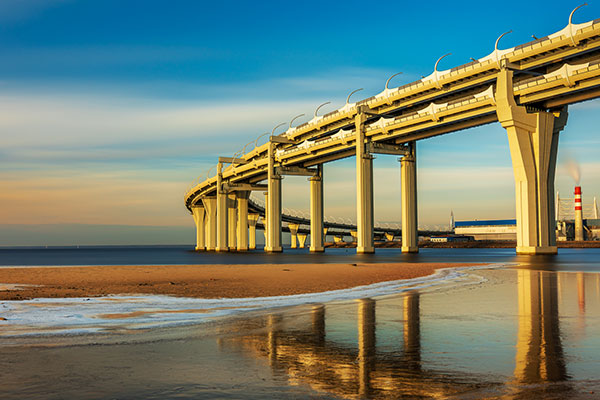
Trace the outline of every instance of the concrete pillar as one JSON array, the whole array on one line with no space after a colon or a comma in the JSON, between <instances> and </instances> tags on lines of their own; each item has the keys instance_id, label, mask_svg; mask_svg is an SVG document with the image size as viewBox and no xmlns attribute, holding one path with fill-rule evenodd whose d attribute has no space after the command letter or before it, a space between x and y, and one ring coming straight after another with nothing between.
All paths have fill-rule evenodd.
<instances>
[{"instance_id":1,"label":"concrete pillar","mask_svg":"<svg viewBox=\"0 0 600 400\"><path fill-rule=\"evenodd\" d=\"M214 251L216 248L217 226L217 201L216 197L203 197L202 200L204 206L205 212L205 217L206 233L205 231L206 250L210 251Z\"/></svg>"},{"instance_id":2,"label":"concrete pillar","mask_svg":"<svg viewBox=\"0 0 600 400\"><path fill-rule=\"evenodd\" d=\"M368 397L371 391L370 374L375 365L375 348L376 344L375 321L375 302L371 299L360 299L358 310L358 338L359 350L358 354L359 378L359 395L362 397Z\"/></svg>"},{"instance_id":3,"label":"concrete pillar","mask_svg":"<svg viewBox=\"0 0 600 400\"><path fill-rule=\"evenodd\" d=\"M237 191L237 230L236 234L237 251L247 251L249 247L248 239L249 237L249 233L248 200L250 195L250 191ZM254 241L254 248L255 246L255 239Z\"/></svg>"},{"instance_id":4,"label":"concrete pillar","mask_svg":"<svg viewBox=\"0 0 600 400\"><path fill-rule=\"evenodd\" d=\"M556 246L554 204L554 181L558 143L558 134L566 124L567 116L566 107L558 112L552 113L541 111L529 113L525 107L517 106L514 97L512 80L513 72L503 68L498 74L496 93L497 112L498 120L506 130L510 148L515 182L517 232L517 254L555 254L557 250Z\"/></svg>"},{"instance_id":5,"label":"concrete pillar","mask_svg":"<svg viewBox=\"0 0 600 400\"><path fill-rule=\"evenodd\" d=\"M228 246L229 250L236 250L237 248L237 210L237 197L236 192L232 192L228 194L227 201L227 209L228 215L227 219L228 225Z\"/></svg>"},{"instance_id":6,"label":"concrete pillar","mask_svg":"<svg viewBox=\"0 0 600 400\"><path fill-rule=\"evenodd\" d=\"M324 252L324 236L325 232L323 227L324 219L323 184L323 165L321 164L317 166L318 170L318 176L314 176L309 179L310 183L310 219L311 223L310 228L310 252Z\"/></svg>"},{"instance_id":7,"label":"concrete pillar","mask_svg":"<svg viewBox=\"0 0 600 400\"><path fill-rule=\"evenodd\" d=\"M195 250L206 250L205 237L205 229L206 231L205 222L205 212L203 206L193 206L192 209L193 217L195 222L196 228L196 245Z\"/></svg>"},{"instance_id":8,"label":"concrete pillar","mask_svg":"<svg viewBox=\"0 0 600 400\"><path fill-rule=\"evenodd\" d=\"M373 223L373 156L366 151L365 146L364 123L367 115L362 112L358 112L355 118L356 140L356 165L357 209L357 253L374 253Z\"/></svg>"},{"instance_id":9,"label":"concrete pillar","mask_svg":"<svg viewBox=\"0 0 600 400\"><path fill-rule=\"evenodd\" d=\"M256 214L252 213L254 214L248 214L248 218L249 232L248 234L249 238L249 249L252 250L256 249L256 225L260 217L260 214Z\"/></svg>"},{"instance_id":10,"label":"concrete pillar","mask_svg":"<svg viewBox=\"0 0 600 400\"><path fill-rule=\"evenodd\" d=\"M264 195L264 205L265 203L264 211L263 224L264 244L265 242L264 248L266 251L268 232L268 222L267 224L268 218L268 206L267 208L268 200L268 191L263 193Z\"/></svg>"},{"instance_id":11,"label":"concrete pillar","mask_svg":"<svg viewBox=\"0 0 600 400\"><path fill-rule=\"evenodd\" d=\"M288 227L290 231L291 239L291 248L293 249L297 248L297 234L299 226L299 224L288 223Z\"/></svg>"},{"instance_id":12,"label":"concrete pillar","mask_svg":"<svg viewBox=\"0 0 600 400\"><path fill-rule=\"evenodd\" d=\"M305 233L298 233L297 235L300 249L305 247L305 243L307 238L307 234Z\"/></svg>"},{"instance_id":13,"label":"concrete pillar","mask_svg":"<svg viewBox=\"0 0 600 400\"><path fill-rule=\"evenodd\" d=\"M270 252L282 252L281 239L281 212L282 208L281 203L281 176L276 174L274 166L274 153L275 145L274 143L270 143L268 155L268 193L266 205L266 212L267 218L266 225L268 226L267 231L267 242L265 247L265 251Z\"/></svg>"},{"instance_id":14,"label":"concrete pillar","mask_svg":"<svg viewBox=\"0 0 600 400\"><path fill-rule=\"evenodd\" d=\"M418 230L417 205L416 172L416 142L411 142L409 146L411 152L401 158L401 205L402 227L402 253L414 253L418 252Z\"/></svg>"},{"instance_id":15,"label":"concrete pillar","mask_svg":"<svg viewBox=\"0 0 600 400\"><path fill-rule=\"evenodd\" d=\"M216 200L217 206L216 215L217 213L216 244L216 251L220 252L224 251L228 251L228 244L227 240L228 238L227 225L228 209L227 211L228 198L227 194L222 188L221 178L220 172L218 175L217 192L217 196Z\"/></svg>"}]
</instances>

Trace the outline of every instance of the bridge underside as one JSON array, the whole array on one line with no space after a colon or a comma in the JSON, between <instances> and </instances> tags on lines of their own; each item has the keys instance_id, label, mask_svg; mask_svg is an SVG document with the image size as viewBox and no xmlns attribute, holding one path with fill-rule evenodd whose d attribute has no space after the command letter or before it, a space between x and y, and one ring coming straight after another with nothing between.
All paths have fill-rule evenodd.
<instances>
[{"instance_id":1,"label":"bridge underside","mask_svg":"<svg viewBox=\"0 0 600 400\"><path fill-rule=\"evenodd\" d=\"M238 157L220 159L216 175L194 186L185 196L186 207L193 213L197 228L197 248L222 251L254 248L257 217L248 212L247 194L252 191L265 191L264 224L266 231L266 251L281 251L282 222L286 222L301 244L307 235L298 225L310 225L311 251L323 251L324 230L335 227L323 219L323 164L348 157L356 157L356 183L357 225L343 227L356 237L358 252L369 253L374 251L375 234L401 235L403 252L418 252L417 213L416 144L419 140L499 121L506 130L514 174L518 254L550 254L556 252L554 209L554 181L559 133L566 125L568 104L600 97L600 20L575 25L570 21L566 28L556 33L510 49L496 50L488 56L446 71L437 71L437 63L433 74L418 81L393 89L386 88L382 93L355 103L349 103L335 111L295 127L290 127L284 134L270 137L268 142L244 154L245 148ZM402 229L395 232L375 227L373 219L373 154L396 154L401 157L401 195ZM310 176L310 221L281 213L281 177L287 174Z\"/></svg>"}]
</instances>

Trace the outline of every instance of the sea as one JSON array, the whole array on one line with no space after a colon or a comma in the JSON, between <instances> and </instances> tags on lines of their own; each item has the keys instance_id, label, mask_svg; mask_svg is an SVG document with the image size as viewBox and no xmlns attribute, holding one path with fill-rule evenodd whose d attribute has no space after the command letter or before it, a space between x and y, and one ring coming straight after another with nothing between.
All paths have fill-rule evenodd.
<instances>
[{"instance_id":1,"label":"sea","mask_svg":"<svg viewBox=\"0 0 600 400\"><path fill-rule=\"evenodd\" d=\"M600 249L560 249L556 256L516 256L513 249L422 249L419 254L405 255L397 249L378 249L374 255L356 255L354 249L327 249L324 254L312 254L303 249L286 249L282 254L266 254L259 250L242 254L194 252L191 246L150 246L138 247L0 248L0 266L145 265L375 262L447 262L487 264L483 266L439 270L434 276L315 294L245 299L192 299L163 296L112 296L82 299L42 299L0 302L0 350L0 398L5 399L345 399L447 398L468 399L529 399L600 398ZM123 317L108 318L112 313Z\"/></svg>"}]
</instances>

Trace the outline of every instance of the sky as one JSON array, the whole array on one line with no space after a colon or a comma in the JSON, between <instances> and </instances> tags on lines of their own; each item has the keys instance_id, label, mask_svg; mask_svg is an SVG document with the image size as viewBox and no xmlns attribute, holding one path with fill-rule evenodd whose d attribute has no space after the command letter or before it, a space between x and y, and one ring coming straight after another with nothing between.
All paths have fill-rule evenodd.
<instances>
[{"instance_id":1,"label":"sky","mask_svg":"<svg viewBox=\"0 0 600 400\"><path fill-rule=\"evenodd\" d=\"M203 178L219 156L231 156L252 139L299 114L312 115L317 105L331 100L322 113L342 106L349 91L363 87L354 100L380 93L390 75L403 71L389 86L400 86L430 74L438 57L451 52L440 64L440 71L489 55L499 34L514 30L500 41L503 49L561 30L567 24L570 11L581 3L570 1L523 2L507 1L500 3L431 1L422 2L296 2L107 0L89 1L61 0L1 0L0 9L0 246L92 244L167 244L194 243L194 221L183 205L183 194L193 182ZM514 183L506 134L497 123L418 142L418 190L420 226L447 226L451 209L458 220L473 219L515 218ZM567 128L561 133L556 185L562 197L572 197L573 183L564 166L569 159L580 164L585 203L600 195L600 139L595 128L600 124L600 100L570 106ZM355 163L353 158L325 165L325 215L355 221ZM400 222L400 170L395 157L379 155L375 161L375 221ZM283 207L308 212L309 184L303 177L286 177L283 183ZM600 17L600 3L578 9L573 22L580 23Z\"/></svg>"}]
</instances>

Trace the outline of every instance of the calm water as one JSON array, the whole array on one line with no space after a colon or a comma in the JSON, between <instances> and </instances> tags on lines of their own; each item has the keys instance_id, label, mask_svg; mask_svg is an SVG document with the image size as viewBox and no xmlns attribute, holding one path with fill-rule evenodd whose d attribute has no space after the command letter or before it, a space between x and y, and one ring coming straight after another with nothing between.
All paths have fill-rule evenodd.
<instances>
[{"instance_id":1,"label":"calm water","mask_svg":"<svg viewBox=\"0 0 600 400\"><path fill-rule=\"evenodd\" d=\"M473 250L425 250L417 257L417 261L516 261L525 263L519 268L474 270L467 273L477 279L382 296L255 311L194 326L110 334L100 338L93 336L36 338L27 345L10 345L0 339L0 397L9 399L108 398L128 399L247 398L352 398L498 398L527 399L600 398L600 253L594 249L561 251L558 256L525 265L529 259L518 259L505 250ZM400 257L396 251L387 249L377 252L375 260ZM356 256L335 252L342 261ZM266 259L258 253L252 259Z\"/></svg>"},{"instance_id":2,"label":"calm water","mask_svg":"<svg viewBox=\"0 0 600 400\"><path fill-rule=\"evenodd\" d=\"M377 249L374 255L357 255L354 249L327 249L325 253L311 253L306 249L285 249L283 253L267 254L260 250L242 253L195 252L192 246L138 246L136 247L97 247L63 248L59 247L43 248L8 248L0 249L0 266L84 265L150 265L219 264L251 264L274 263L283 264L300 263L399 262L472 262L495 263L524 263L534 268L547 269L567 269L587 271L599 271L600 249L559 249L559 254L554 256L515 256L515 249L421 249L418 254L402 254L400 249Z\"/></svg>"}]
</instances>

